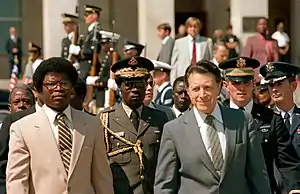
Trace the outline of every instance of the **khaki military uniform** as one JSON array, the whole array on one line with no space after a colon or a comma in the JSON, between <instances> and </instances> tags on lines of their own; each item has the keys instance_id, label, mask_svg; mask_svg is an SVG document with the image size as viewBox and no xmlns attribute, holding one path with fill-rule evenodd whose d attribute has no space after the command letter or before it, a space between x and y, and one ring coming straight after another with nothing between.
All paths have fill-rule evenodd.
<instances>
[{"instance_id":1,"label":"khaki military uniform","mask_svg":"<svg viewBox=\"0 0 300 194\"><path fill-rule=\"evenodd\" d=\"M167 118L164 113L148 107L143 106L141 113L138 131L136 130L121 104L120 104L115 107L107 108L100 113L100 117L104 127L105 141L111 169L113 174L114 186L115 194L152 194L156 167L159 148L163 125L167 122Z\"/></svg>"}]
</instances>

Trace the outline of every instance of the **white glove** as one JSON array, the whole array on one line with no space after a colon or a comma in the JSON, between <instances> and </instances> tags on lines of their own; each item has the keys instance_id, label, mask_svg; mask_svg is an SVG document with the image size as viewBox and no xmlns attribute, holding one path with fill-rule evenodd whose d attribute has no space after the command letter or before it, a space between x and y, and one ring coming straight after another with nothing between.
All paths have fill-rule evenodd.
<instances>
[{"instance_id":1,"label":"white glove","mask_svg":"<svg viewBox=\"0 0 300 194\"><path fill-rule=\"evenodd\" d=\"M297 190L292 190L288 193L291 194L300 194L300 190L295 189Z\"/></svg>"},{"instance_id":2,"label":"white glove","mask_svg":"<svg viewBox=\"0 0 300 194\"><path fill-rule=\"evenodd\" d=\"M110 79L109 79L107 83L107 87L115 91L119 88L118 87L115 81L116 80Z\"/></svg>"},{"instance_id":3,"label":"white glove","mask_svg":"<svg viewBox=\"0 0 300 194\"><path fill-rule=\"evenodd\" d=\"M95 81L99 79L99 76L88 76L86 79L86 84L89 85L95 85Z\"/></svg>"},{"instance_id":4,"label":"white glove","mask_svg":"<svg viewBox=\"0 0 300 194\"><path fill-rule=\"evenodd\" d=\"M80 49L80 46L77 46L73 44L71 44L69 48L69 53L74 55L78 55L80 51L81 47Z\"/></svg>"}]
</instances>

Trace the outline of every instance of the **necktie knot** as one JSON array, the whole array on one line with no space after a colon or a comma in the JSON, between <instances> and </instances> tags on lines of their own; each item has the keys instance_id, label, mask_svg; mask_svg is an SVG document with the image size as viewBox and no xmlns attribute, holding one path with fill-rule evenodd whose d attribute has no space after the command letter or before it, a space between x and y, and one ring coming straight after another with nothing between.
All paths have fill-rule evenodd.
<instances>
[{"instance_id":1,"label":"necktie knot","mask_svg":"<svg viewBox=\"0 0 300 194\"><path fill-rule=\"evenodd\" d=\"M211 126L213 123L213 119L214 121L215 117L211 115L207 115L206 120L205 118L205 123Z\"/></svg>"},{"instance_id":2,"label":"necktie knot","mask_svg":"<svg viewBox=\"0 0 300 194\"><path fill-rule=\"evenodd\" d=\"M64 114L66 113L59 113L56 115L56 119L59 121L60 120L64 120L66 115Z\"/></svg>"},{"instance_id":3,"label":"necktie knot","mask_svg":"<svg viewBox=\"0 0 300 194\"><path fill-rule=\"evenodd\" d=\"M139 114L138 114L137 110L133 110L131 114L130 118L135 119L139 118Z\"/></svg>"},{"instance_id":4,"label":"necktie knot","mask_svg":"<svg viewBox=\"0 0 300 194\"><path fill-rule=\"evenodd\" d=\"M287 111L284 116L284 119L289 119L290 117L289 113Z\"/></svg>"}]
</instances>

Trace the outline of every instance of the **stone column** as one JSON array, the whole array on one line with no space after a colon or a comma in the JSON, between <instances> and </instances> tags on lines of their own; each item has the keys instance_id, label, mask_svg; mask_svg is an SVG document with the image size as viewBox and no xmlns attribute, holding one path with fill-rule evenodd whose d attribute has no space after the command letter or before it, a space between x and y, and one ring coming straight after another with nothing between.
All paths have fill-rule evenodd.
<instances>
[{"instance_id":1,"label":"stone column","mask_svg":"<svg viewBox=\"0 0 300 194\"><path fill-rule=\"evenodd\" d=\"M246 39L250 36L254 34L255 33L247 33L243 32L243 17L268 17L268 12L269 8L268 1L270 0L231 0L230 4L231 16L231 23L233 26L233 32L239 37L243 44L244 42L245 44Z\"/></svg>"},{"instance_id":2,"label":"stone column","mask_svg":"<svg viewBox=\"0 0 300 194\"><path fill-rule=\"evenodd\" d=\"M138 39L140 44L146 44L146 57L153 59L156 59L158 53L161 46L161 40L157 36L157 28L156 30L157 25L163 22L169 22L173 30L172 36L174 37L174 11L175 13L174 6L174 0L138 0Z\"/></svg>"},{"instance_id":3,"label":"stone column","mask_svg":"<svg viewBox=\"0 0 300 194\"><path fill-rule=\"evenodd\" d=\"M65 13L75 14L76 4L77 6L77 0L43 0L43 53L44 59L51 57L58 56L60 56L61 48L61 40L65 35L65 31L64 33L61 15L62 13L67 12Z\"/></svg>"}]
</instances>

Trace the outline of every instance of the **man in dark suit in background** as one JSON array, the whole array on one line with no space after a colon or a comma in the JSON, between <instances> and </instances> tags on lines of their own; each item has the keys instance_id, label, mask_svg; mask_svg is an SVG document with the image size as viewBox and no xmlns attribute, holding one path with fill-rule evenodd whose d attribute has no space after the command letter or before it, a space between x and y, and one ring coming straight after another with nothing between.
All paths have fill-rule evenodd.
<instances>
[{"instance_id":1,"label":"man in dark suit in background","mask_svg":"<svg viewBox=\"0 0 300 194\"><path fill-rule=\"evenodd\" d=\"M300 160L290 140L290 136L280 115L273 112L274 111L258 104L253 101L254 79L254 69L260 66L260 64L258 60L251 58L243 57L239 57L220 63L219 67L225 71L225 86L230 96L230 100L229 104L230 108L243 110L248 113L251 114L258 124L256 129L261 136L260 144L261 144L272 191L278 194L282 194L274 176L274 161L282 176L285 184L284 186L286 190L290 191L291 190L300 188Z\"/></svg>"},{"instance_id":2,"label":"man in dark suit in background","mask_svg":"<svg viewBox=\"0 0 300 194\"><path fill-rule=\"evenodd\" d=\"M171 31L171 27L169 23L162 23L157 26L158 36L162 41L162 45L159 53L157 59L159 61L164 62L168 64L171 64L171 60L172 52L175 40L170 36Z\"/></svg>"},{"instance_id":3,"label":"man in dark suit in background","mask_svg":"<svg viewBox=\"0 0 300 194\"><path fill-rule=\"evenodd\" d=\"M9 76L10 78L15 62L15 56L18 60L18 75L17 75L18 77L21 71L22 59L22 42L20 37L18 37L17 32L15 27L10 27L9 32L10 32L10 36L8 40L6 41L6 45L5 47L7 52L9 56L10 69Z\"/></svg>"}]
</instances>

